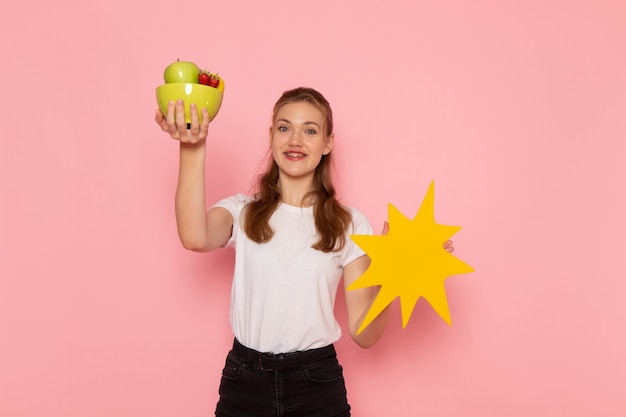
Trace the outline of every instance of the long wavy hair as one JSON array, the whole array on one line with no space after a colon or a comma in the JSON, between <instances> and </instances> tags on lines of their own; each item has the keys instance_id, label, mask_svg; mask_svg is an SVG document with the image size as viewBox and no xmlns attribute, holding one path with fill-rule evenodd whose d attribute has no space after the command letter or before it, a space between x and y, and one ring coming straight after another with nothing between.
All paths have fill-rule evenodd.
<instances>
[{"instance_id":1,"label":"long wavy hair","mask_svg":"<svg viewBox=\"0 0 626 417\"><path fill-rule=\"evenodd\" d=\"M335 188L332 182L331 168L332 164L331 152L322 156L314 174L313 190L306 194L305 198L313 200L313 211L315 224L319 239L312 247L317 250L328 252L337 251L344 247L346 234L352 220L351 212L337 201ZM269 224L270 218L281 202L281 191L278 184L279 172L278 166L270 154L265 172L257 176L256 192L253 200L247 205L244 215L244 231L250 239L258 243L268 242L273 237L274 232ZM274 123L278 112L285 104L297 102L307 102L312 104L322 112L325 124L324 128L325 140L333 135L333 120L331 106L322 94L312 88L300 87L291 90L285 91L274 106L272 121Z\"/></svg>"}]
</instances>

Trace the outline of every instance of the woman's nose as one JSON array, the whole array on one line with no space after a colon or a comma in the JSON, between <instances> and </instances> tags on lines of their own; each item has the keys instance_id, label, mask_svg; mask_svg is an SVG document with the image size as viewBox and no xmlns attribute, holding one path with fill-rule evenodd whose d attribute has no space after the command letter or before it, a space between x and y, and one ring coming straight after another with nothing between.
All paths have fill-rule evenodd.
<instances>
[{"instance_id":1,"label":"woman's nose","mask_svg":"<svg viewBox=\"0 0 626 417\"><path fill-rule=\"evenodd\" d=\"M291 134L289 142L291 146L301 146L302 142L302 136L300 132L295 131Z\"/></svg>"}]
</instances>

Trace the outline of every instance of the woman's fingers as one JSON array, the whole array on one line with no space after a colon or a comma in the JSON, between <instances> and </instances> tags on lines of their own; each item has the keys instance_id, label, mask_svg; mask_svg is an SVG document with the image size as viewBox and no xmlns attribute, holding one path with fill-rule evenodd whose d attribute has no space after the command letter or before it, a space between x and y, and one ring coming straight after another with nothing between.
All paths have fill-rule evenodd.
<instances>
[{"instance_id":1,"label":"woman's fingers","mask_svg":"<svg viewBox=\"0 0 626 417\"><path fill-rule=\"evenodd\" d=\"M160 109L156 109L155 114L155 122L160 126L163 131L168 132L169 132L167 122Z\"/></svg>"},{"instance_id":2,"label":"woman's fingers","mask_svg":"<svg viewBox=\"0 0 626 417\"><path fill-rule=\"evenodd\" d=\"M208 135L209 123L209 116L208 111L205 106L202 109L202 122L200 126L199 135L199 140L204 140L206 139Z\"/></svg>"},{"instance_id":3,"label":"woman's fingers","mask_svg":"<svg viewBox=\"0 0 626 417\"><path fill-rule=\"evenodd\" d=\"M206 108L202 107L202 123L200 123L199 118L198 110L196 105L193 102L190 106L190 123L185 125L185 132L181 136L181 141L186 143L195 144L205 140L208 133L208 121L209 117Z\"/></svg>"},{"instance_id":4,"label":"woman's fingers","mask_svg":"<svg viewBox=\"0 0 626 417\"><path fill-rule=\"evenodd\" d=\"M184 143L195 144L205 140L208 134L209 120L208 112L206 108L202 107L202 123L199 116L197 107L193 102L190 106L190 123L187 123L185 116L185 108L184 101L180 99L175 102L171 100L168 104L167 116L164 116L158 108L155 115L155 122L174 139Z\"/></svg>"},{"instance_id":5,"label":"woman's fingers","mask_svg":"<svg viewBox=\"0 0 626 417\"><path fill-rule=\"evenodd\" d=\"M189 135L187 135L187 139L191 142L194 142L193 138L198 138L200 131L200 127L198 114L196 105L193 102L190 106L190 124L185 126L188 131Z\"/></svg>"},{"instance_id":6,"label":"woman's fingers","mask_svg":"<svg viewBox=\"0 0 626 417\"><path fill-rule=\"evenodd\" d=\"M385 221L383 225L383 228L381 232L381 235L387 235L389 232L389 225L387 221Z\"/></svg>"},{"instance_id":7,"label":"woman's fingers","mask_svg":"<svg viewBox=\"0 0 626 417\"><path fill-rule=\"evenodd\" d=\"M176 101L174 115L175 113L175 123L176 129L178 133L178 137L181 138L186 135L187 131L187 125L185 115L185 111L184 100L180 99Z\"/></svg>"}]
</instances>

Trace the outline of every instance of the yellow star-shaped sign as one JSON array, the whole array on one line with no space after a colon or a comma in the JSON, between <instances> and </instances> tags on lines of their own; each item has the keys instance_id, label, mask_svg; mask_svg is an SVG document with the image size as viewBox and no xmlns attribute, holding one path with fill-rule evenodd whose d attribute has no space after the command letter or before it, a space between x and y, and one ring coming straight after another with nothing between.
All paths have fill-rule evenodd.
<instances>
[{"instance_id":1,"label":"yellow star-shaped sign","mask_svg":"<svg viewBox=\"0 0 626 417\"><path fill-rule=\"evenodd\" d=\"M377 296L360 326L359 333L373 321L396 297L400 297L403 325L405 329L414 308L420 297L424 297L438 314L450 325L451 321L444 285L444 281L448 276L471 272L475 270L443 248L444 243L462 227L436 224L434 218L434 181L432 181L425 197L414 219L410 220L397 210L393 205L389 204L389 234L380 236L370 235L351 235L351 239L371 257L371 265L365 273L349 286L349 290L375 286L381 287Z\"/></svg>"}]
</instances>

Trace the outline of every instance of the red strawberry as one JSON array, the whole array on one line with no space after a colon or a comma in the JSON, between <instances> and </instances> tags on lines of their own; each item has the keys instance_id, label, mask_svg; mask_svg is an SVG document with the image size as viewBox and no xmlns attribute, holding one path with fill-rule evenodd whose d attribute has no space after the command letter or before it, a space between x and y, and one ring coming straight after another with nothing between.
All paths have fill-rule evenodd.
<instances>
[{"instance_id":1,"label":"red strawberry","mask_svg":"<svg viewBox=\"0 0 626 417\"><path fill-rule=\"evenodd\" d=\"M198 83L201 84L206 85L210 85L211 78L208 72L201 71L198 76Z\"/></svg>"},{"instance_id":2,"label":"red strawberry","mask_svg":"<svg viewBox=\"0 0 626 417\"><path fill-rule=\"evenodd\" d=\"M208 85L212 87L217 88L219 85L220 81L220 77L216 74L210 74L209 78L209 82Z\"/></svg>"}]
</instances>

